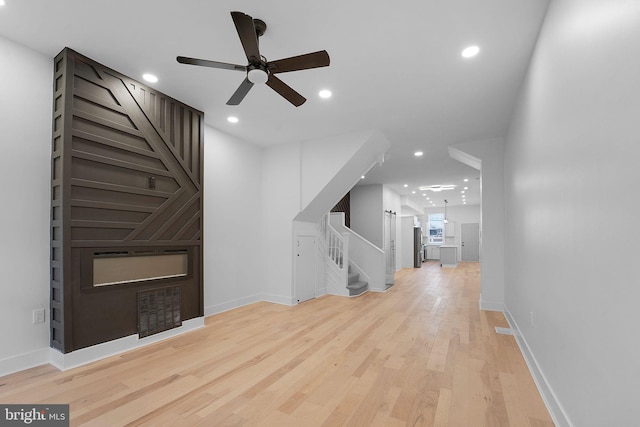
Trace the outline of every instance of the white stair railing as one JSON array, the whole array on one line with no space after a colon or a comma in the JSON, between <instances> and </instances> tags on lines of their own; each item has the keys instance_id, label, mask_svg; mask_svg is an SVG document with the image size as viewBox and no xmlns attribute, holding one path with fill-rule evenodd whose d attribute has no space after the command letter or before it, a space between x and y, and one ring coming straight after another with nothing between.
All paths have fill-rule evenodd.
<instances>
[{"instance_id":1,"label":"white stair railing","mask_svg":"<svg viewBox=\"0 0 640 427\"><path fill-rule=\"evenodd\" d=\"M382 291L386 290L385 279L385 254L383 250L377 247L363 237L358 234L344 225L344 213L331 213L328 226L338 234L349 236L350 245L347 262L351 264L363 278L366 278L369 286L369 290L376 291Z\"/></svg>"},{"instance_id":2,"label":"white stair railing","mask_svg":"<svg viewBox=\"0 0 640 427\"><path fill-rule=\"evenodd\" d=\"M348 282L349 238L349 233L340 233L327 223L327 257L328 261L327 278L327 292L332 294L343 295L349 295L346 286Z\"/></svg>"}]
</instances>

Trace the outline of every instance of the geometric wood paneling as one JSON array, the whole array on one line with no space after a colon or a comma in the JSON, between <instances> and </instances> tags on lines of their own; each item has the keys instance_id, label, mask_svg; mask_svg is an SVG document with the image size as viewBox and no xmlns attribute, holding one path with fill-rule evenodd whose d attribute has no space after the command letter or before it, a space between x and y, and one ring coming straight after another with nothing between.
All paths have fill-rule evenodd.
<instances>
[{"instance_id":1,"label":"geometric wood paneling","mask_svg":"<svg viewBox=\"0 0 640 427\"><path fill-rule=\"evenodd\" d=\"M65 352L128 335L136 329L136 292L161 285L166 286L168 280L109 286L99 289L88 288L93 256L107 252L124 251L132 255L146 252L159 253L174 250L188 250L190 275L173 281L181 286L182 320L203 315L202 286L202 239L203 113L66 48L56 57L54 63L54 90L52 156L51 251L51 346ZM83 322L102 322L109 326L95 329L96 334L84 331ZM111 301L112 307L104 307L105 301ZM134 307L129 315L124 308Z\"/></svg>"}]
</instances>

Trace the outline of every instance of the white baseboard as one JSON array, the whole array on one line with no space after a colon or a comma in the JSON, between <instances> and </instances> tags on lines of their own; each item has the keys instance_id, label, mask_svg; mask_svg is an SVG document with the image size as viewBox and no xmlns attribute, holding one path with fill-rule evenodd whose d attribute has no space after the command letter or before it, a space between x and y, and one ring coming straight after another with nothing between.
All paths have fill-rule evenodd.
<instances>
[{"instance_id":1,"label":"white baseboard","mask_svg":"<svg viewBox=\"0 0 640 427\"><path fill-rule=\"evenodd\" d=\"M204 318L213 315L258 302L262 301L291 306L295 305L295 298L270 294L259 294L243 298L211 306L205 308L205 317L201 317L184 321L182 326L147 337L140 339L136 334L64 354L52 348L45 348L0 360L0 377L45 364L50 364L63 371L145 346L204 326Z\"/></svg>"},{"instance_id":2,"label":"white baseboard","mask_svg":"<svg viewBox=\"0 0 640 427\"><path fill-rule=\"evenodd\" d=\"M516 341L525 360L536 385L547 408L553 420L554 424L558 427L571 427L572 424L554 392L539 366L535 357L521 332L515 319L511 314L506 306L504 308L504 315L514 334Z\"/></svg>"},{"instance_id":3,"label":"white baseboard","mask_svg":"<svg viewBox=\"0 0 640 427\"><path fill-rule=\"evenodd\" d=\"M259 294L260 301L270 302L283 305L292 306L297 304L295 297L291 297L278 295L268 294Z\"/></svg>"},{"instance_id":4,"label":"white baseboard","mask_svg":"<svg viewBox=\"0 0 640 427\"><path fill-rule=\"evenodd\" d=\"M480 298L479 305L480 310L487 311L492 311L503 312L504 310L504 303L502 302L497 302L483 301L481 296Z\"/></svg>"},{"instance_id":5,"label":"white baseboard","mask_svg":"<svg viewBox=\"0 0 640 427\"><path fill-rule=\"evenodd\" d=\"M237 308L258 302L262 301L259 295L255 295L246 297L223 303L211 306L205 307L204 311L205 317L225 312Z\"/></svg>"},{"instance_id":6,"label":"white baseboard","mask_svg":"<svg viewBox=\"0 0 640 427\"><path fill-rule=\"evenodd\" d=\"M325 287L321 288L316 289L316 297L326 295L327 293L327 288Z\"/></svg>"},{"instance_id":7,"label":"white baseboard","mask_svg":"<svg viewBox=\"0 0 640 427\"><path fill-rule=\"evenodd\" d=\"M68 353L62 353L54 349L47 349L49 352L48 362L62 371L83 365L108 357L148 345L169 338L174 337L181 334L204 326L204 317L200 317L183 321L182 326L147 337L139 339L137 335L132 335L104 343L85 348Z\"/></svg>"},{"instance_id":8,"label":"white baseboard","mask_svg":"<svg viewBox=\"0 0 640 427\"><path fill-rule=\"evenodd\" d=\"M46 347L41 349L0 360L0 376L8 375L20 371L49 363L49 354L50 348Z\"/></svg>"}]
</instances>

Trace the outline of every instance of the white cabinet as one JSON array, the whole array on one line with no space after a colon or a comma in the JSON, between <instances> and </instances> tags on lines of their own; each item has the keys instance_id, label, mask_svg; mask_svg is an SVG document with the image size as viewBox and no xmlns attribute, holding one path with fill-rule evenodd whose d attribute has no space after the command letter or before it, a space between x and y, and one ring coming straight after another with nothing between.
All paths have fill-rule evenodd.
<instances>
[{"instance_id":1,"label":"white cabinet","mask_svg":"<svg viewBox=\"0 0 640 427\"><path fill-rule=\"evenodd\" d=\"M440 262L442 267L457 267L457 246L453 245L442 245L440 248Z\"/></svg>"},{"instance_id":2,"label":"white cabinet","mask_svg":"<svg viewBox=\"0 0 640 427\"><path fill-rule=\"evenodd\" d=\"M455 221L449 221L449 222L445 224L445 236L451 236L451 237L455 236Z\"/></svg>"},{"instance_id":3,"label":"white cabinet","mask_svg":"<svg viewBox=\"0 0 640 427\"><path fill-rule=\"evenodd\" d=\"M434 245L427 245L427 259L432 259L439 260L440 258L440 246Z\"/></svg>"}]
</instances>

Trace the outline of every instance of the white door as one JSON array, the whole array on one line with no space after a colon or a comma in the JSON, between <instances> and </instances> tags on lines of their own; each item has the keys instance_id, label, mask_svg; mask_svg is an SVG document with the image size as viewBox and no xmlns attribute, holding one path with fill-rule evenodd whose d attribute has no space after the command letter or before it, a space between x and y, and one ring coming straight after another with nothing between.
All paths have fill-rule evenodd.
<instances>
[{"instance_id":1,"label":"white door","mask_svg":"<svg viewBox=\"0 0 640 427\"><path fill-rule=\"evenodd\" d=\"M461 226L461 261L474 262L479 261L479 223L463 223Z\"/></svg>"},{"instance_id":2,"label":"white door","mask_svg":"<svg viewBox=\"0 0 640 427\"><path fill-rule=\"evenodd\" d=\"M295 268L296 298L298 303L311 299L315 297L315 236L297 236L295 250Z\"/></svg>"},{"instance_id":3,"label":"white door","mask_svg":"<svg viewBox=\"0 0 640 427\"><path fill-rule=\"evenodd\" d=\"M391 211L385 211L384 243L385 259L385 284L390 285L394 284L394 279L396 259L396 213Z\"/></svg>"}]
</instances>

